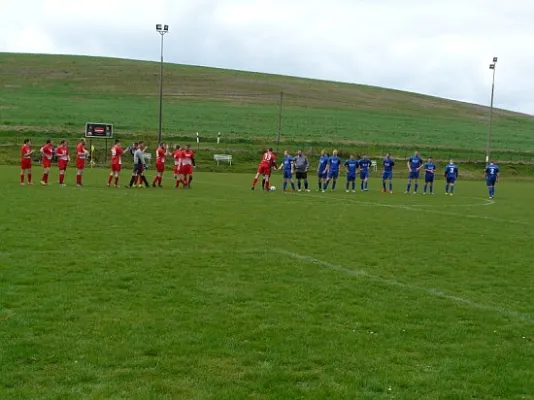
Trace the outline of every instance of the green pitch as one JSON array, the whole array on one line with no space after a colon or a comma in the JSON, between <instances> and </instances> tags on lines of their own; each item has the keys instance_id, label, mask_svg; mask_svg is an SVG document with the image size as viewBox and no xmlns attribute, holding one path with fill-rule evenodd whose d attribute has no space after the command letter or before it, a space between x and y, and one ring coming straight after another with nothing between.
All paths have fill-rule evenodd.
<instances>
[{"instance_id":1,"label":"green pitch","mask_svg":"<svg viewBox=\"0 0 534 400\"><path fill-rule=\"evenodd\" d=\"M251 175L197 173L190 191L172 189L167 171L163 189L114 189L105 187L107 170L87 170L84 189L73 188L74 170L68 170L66 189L58 187L54 168L49 187L18 185L18 168L0 168L0 256L0 398L81 398L294 399L298 398L417 399L532 399L532 362L534 358L533 251L533 185L503 181L497 188L495 201L488 201L484 182L458 182L456 196L444 196L441 180L435 196L403 195L405 180L398 171L393 195L379 193L379 180L372 179L369 193L317 193L312 178L312 193L250 192ZM278 173L272 183L281 187ZM35 167L36 182L42 171Z\"/></svg>"}]
</instances>

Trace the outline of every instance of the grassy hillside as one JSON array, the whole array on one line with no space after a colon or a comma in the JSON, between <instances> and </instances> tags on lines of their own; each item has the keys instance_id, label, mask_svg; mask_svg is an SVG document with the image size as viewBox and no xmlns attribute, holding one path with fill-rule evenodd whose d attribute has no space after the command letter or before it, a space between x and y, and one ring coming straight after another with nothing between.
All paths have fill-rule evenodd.
<instances>
[{"instance_id":1,"label":"grassy hillside","mask_svg":"<svg viewBox=\"0 0 534 400\"><path fill-rule=\"evenodd\" d=\"M218 69L165 64L164 130L167 135L184 136L197 131L212 138L219 130L227 140L266 144L274 141L278 130L280 103L282 90L282 139L296 143L336 144L341 143L372 143L381 148L439 147L474 153L479 158L483 157L487 132L488 109L484 107L404 92L373 87ZM5 140L28 134L80 135L86 121L113 122L118 135L134 133L156 138L158 120L159 63L130 60L73 56L10 54L2 53L0 59L0 132ZM522 159L530 159L534 150L534 117L500 110L496 110L494 122L493 149L520 154Z\"/></svg>"}]
</instances>

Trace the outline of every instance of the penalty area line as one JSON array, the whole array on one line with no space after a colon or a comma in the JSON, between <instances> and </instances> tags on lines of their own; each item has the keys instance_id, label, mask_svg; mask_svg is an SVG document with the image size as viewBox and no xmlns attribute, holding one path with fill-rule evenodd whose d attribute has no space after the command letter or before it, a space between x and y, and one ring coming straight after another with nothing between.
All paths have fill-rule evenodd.
<instances>
[{"instance_id":1,"label":"penalty area line","mask_svg":"<svg viewBox=\"0 0 534 400\"><path fill-rule=\"evenodd\" d=\"M441 291L434 289L400 282L396 280L383 278L370 274L362 269L349 269L344 266L324 261L310 256L284 250L285 249L273 249L274 252L283 255L288 256L294 259L307 262L354 277L362 277L386 285L412 291L424 292L428 295L444 299L457 303L466 305L472 308L495 313L520 320L534 325L534 320L531 315L509 310L504 308L481 304L468 299L453 295L447 294Z\"/></svg>"}]
</instances>

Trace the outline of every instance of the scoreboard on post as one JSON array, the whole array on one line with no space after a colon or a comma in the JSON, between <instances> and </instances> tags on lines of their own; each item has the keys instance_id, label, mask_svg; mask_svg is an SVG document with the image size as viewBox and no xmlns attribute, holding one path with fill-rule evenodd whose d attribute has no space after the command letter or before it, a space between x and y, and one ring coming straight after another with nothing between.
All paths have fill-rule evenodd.
<instances>
[{"instance_id":1,"label":"scoreboard on post","mask_svg":"<svg viewBox=\"0 0 534 400\"><path fill-rule=\"evenodd\" d=\"M113 125L106 123L99 123L87 122L85 128L85 137L90 138L113 138Z\"/></svg>"}]
</instances>

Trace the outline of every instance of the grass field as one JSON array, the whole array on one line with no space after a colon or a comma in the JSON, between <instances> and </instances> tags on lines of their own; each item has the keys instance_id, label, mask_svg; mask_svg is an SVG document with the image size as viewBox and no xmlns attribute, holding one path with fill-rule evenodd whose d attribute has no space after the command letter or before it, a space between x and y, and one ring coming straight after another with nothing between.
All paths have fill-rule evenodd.
<instances>
[{"instance_id":1,"label":"grass field","mask_svg":"<svg viewBox=\"0 0 534 400\"><path fill-rule=\"evenodd\" d=\"M265 193L249 191L251 175L197 173L190 191L170 189L168 174L165 189L111 189L104 186L107 170L88 170L84 189L17 185L18 168L0 166L0 222L2 266L0 272L0 398L78 399L82 398L287 399L534 399L534 322L532 229L534 192L533 185L504 181L498 186L495 201L488 201L484 182L459 182L455 197L444 196L441 182L435 196L400 195L406 180L397 173L394 196L378 193L379 181L371 180L369 193ZM67 183L74 183L73 170L68 171Z\"/></svg>"},{"instance_id":2,"label":"grass field","mask_svg":"<svg viewBox=\"0 0 534 400\"><path fill-rule=\"evenodd\" d=\"M281 139L301 144L306 142L333 143L372 143L392 150L391 146L411 146L443 147L484 159L489 115L486 107L382 88L219 69L166 64L165 68L164 111L164 134L189 135L199 132L205 137L223 133L225 140L273 143L279 128L279 113L281 108ZM159 63L130 60L90 57L0 53L0 141L10 137L44 132L48 135L80 136L87 121L112 122L119 136L135 133L155 138L158 124ZM492 147L494 152L508 152L521 153L521 158L532 161L534 148L534 117L496 109L494 116Z\"/></svg>"}]
</instances>

